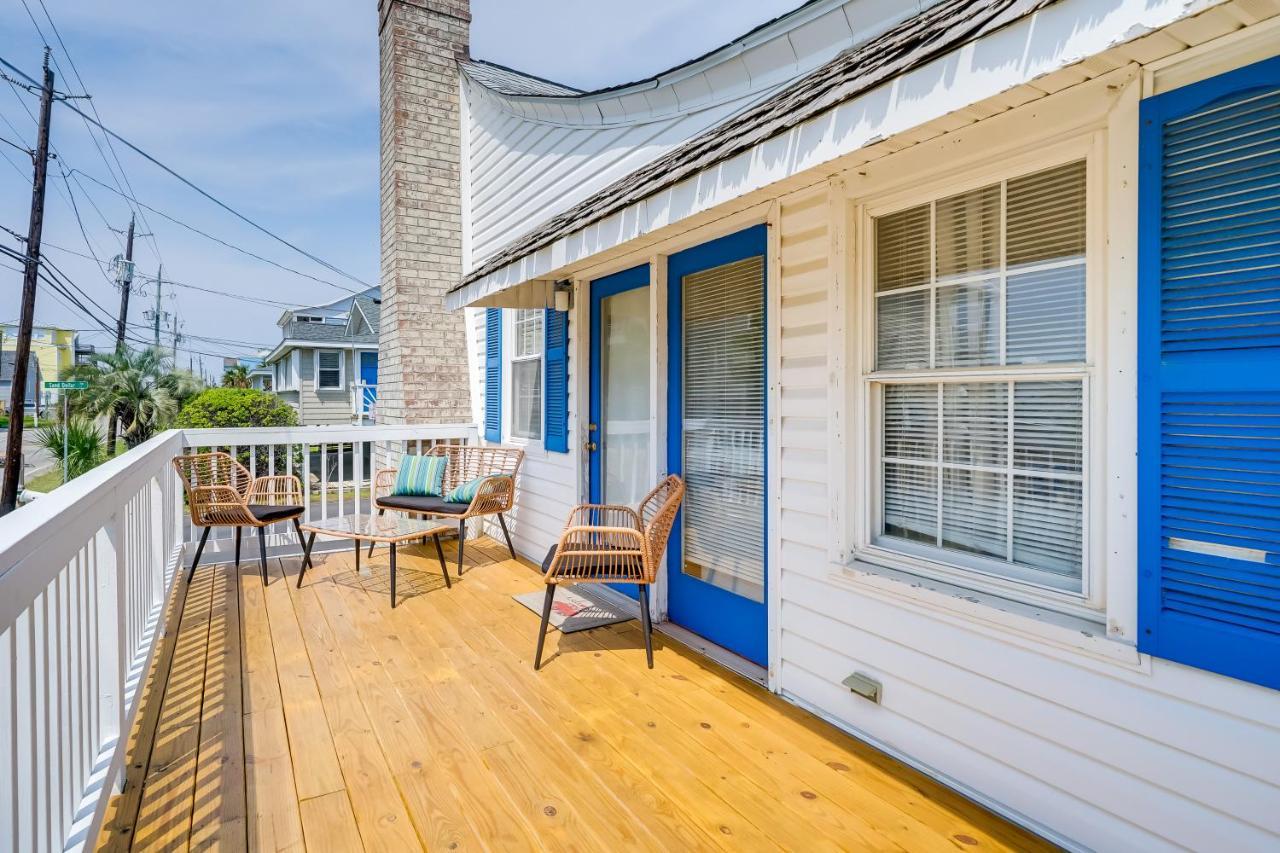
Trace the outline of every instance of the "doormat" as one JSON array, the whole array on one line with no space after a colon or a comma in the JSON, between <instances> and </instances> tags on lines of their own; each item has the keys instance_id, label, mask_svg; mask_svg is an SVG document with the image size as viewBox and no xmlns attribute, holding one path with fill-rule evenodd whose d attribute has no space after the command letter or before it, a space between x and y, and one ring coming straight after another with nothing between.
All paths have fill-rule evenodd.
<instances>
[{"instance_id":1,"label":"doormat","mask_svg":"<svg viewBox=\"0 0 1280 853\"><path fill-rule=\"evenodd\" d=\"M574 590L565 586L559 586L556 590L549 624L567 634L627 621L632 618L629 614L591 594ZM514 600L541 617L546 592L540 590L513 596Z\"/></svg>"}]
</instances>

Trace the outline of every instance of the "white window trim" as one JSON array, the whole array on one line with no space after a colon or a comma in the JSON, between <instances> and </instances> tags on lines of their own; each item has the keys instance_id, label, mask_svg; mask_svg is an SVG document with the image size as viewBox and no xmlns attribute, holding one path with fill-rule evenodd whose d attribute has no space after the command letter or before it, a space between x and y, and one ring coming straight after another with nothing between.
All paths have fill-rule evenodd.
<instances>
[{"instance_id":1,"label":"white window trim","mask_svg":"<svg viewBox=\"0 0 1280 853\"><path fill-rule=\"evenodd\" d=\"M527 449L543 449L545 440L545 327L543 331L543 341L540 346L538 355L519 357L515 355L516 327L516 313L520 308L502 311L503 335L503 402L502 406L503 434L507 438L507 443ZM515 418L515 362L540 361L542 382L540 390L542 411L543 416L538 438L516 435L514 428Z\"/></svg>"},{"instance_id":2,"label":"white window trim","mask_svg":"<svg viewBox=\"0 0 1280 853\"><path fill-rule=\"evenodd\" d=\"M849 489L855 511L850 514L850 564L879 566L1095 621L1102 618L1105 599L1102 510L1105 494L1104 454L1091 452L1098 437L1105 434L1105 414L1093 401L1105 398L1103 365L1105 324L1101 314L1105 256L1105 133L1085 132L1065 141L999 159L996 165L962 171L953 176L936 176L907 190L891 190L859 199L854 224L859 248L854 265L856 326L863 333L852 336L849 404L854 415L855 451L849 463ZM878 396L882 381L929 381L992 378L993 374L1004 378L1047 379L1080 378L1083 384L1082 592L1066 591L1030 580L1018 580L887 548L873 542L881 507L878 445L880 434ZM886 214L1080 159L1086 160L1086 355L1083 365L1003 365L993 367L875 372L876 299L875 295L874 218Z\"/></svg>"},{"instance_id":3,"label":"white window trim","mask_svg":"<svg viewBox=\"0 0 1280 853\"><path fill-rule=\"evenodd\" d=\"M317 349L313 351L313 390L318 393L322 391L327 392L340 392L346 390L346 363L345 350L339 349L327 349ZM320 388L320 353L334 353L338 355L339 361L339 384L335 387Z\"/></svg>"}]
</instances>

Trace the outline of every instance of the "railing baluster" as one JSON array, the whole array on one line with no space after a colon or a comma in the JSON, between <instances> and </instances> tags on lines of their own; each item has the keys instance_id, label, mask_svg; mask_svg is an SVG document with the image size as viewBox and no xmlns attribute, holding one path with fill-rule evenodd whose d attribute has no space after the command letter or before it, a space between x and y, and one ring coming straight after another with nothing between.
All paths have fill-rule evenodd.
<instances>
[{"instance_id":1,"label":"railing baluster","mask_svg":"<svg viewBox=\"0 0 1280 853\"><path fill-rule=\"evenodd\" d=\"M321 443L321 503L322 519L328 519L328 461L327 459L328 447L327 443Z\"/></svg>"},{"instance_id":2,"label":"railing baluster","mask_svg":"<svg viewBox=\"0 0 1280 853\"><path fill-rule=\"evenodd\" d=\"M339 516L344 515L344 503L345 481L344 476L345 444L338 444L338 483L337 512Z\"/></svg>"}]
</instances>

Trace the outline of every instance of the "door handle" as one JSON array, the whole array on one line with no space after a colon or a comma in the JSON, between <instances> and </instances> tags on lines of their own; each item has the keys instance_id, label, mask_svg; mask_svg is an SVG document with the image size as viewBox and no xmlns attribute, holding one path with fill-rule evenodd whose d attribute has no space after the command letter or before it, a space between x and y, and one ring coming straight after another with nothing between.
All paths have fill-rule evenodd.
<instances>
[{"instance_id":1,"label":"door handle","mask_svg":"<svg viewBox=\"0 0 1280 853\"><path fill-rule=\"evenodd\" d=\"M593 452L597 450L598 446L596 442L589 440L584 444L584 448L589 452Z\"/></svg>"}]
</instances>

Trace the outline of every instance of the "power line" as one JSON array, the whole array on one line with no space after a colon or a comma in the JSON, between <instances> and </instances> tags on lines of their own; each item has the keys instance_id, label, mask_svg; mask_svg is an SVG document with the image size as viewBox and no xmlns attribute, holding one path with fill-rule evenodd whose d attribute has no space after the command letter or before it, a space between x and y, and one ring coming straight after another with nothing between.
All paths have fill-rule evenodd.
<instances>
[{"instance_id":1,"label":"power line","mask_svg":"<svg viewBox=\"0 0 1280 853\"><path fill-rule=\"evenodd\" d=\"M38 0L45 16L81 90L87 93L88 89L64 41L59 30L43 0ZM120 183L113 168L86 117L80 114L90 138L107 168L113 182L120 188ZM136 195L109 137L104 135L108 148L131 195ZM158 245L144 214L138 211L158 262L163 262ZM33 24L44 42L48 44L40 27L25 0L22 1ZM101 117L93 101L89 98L89 106L96 118L100 121ZM62 69L55 56L53 60L60 73Z\"/></svg>"},{"instance_id":2,"label":"power line","mask_svg":"<svg viewBox=\"0 0 1280 853\"><path fill-rule=\"evenodd\" d=\"M291 309L297 307L297 304L259 297L255 297L207 287L180 281L176 281L166 278L165 283L171 285L245 302L284 309ZM62 252L93 261L93 256L45 241L45 246Z\"/></svg>"},{"instance_id":3,"label":"power line","mask_svg":"<svg viewBox=\"0 0 1280 853\"><path fill-rule=\"evenodd\" d=\"M303 272L257 254L240 246L231 243L204 231L136 199L129 200L175 224L223 246L292 274L348 292L355 293L359 292L340 284ZM78 174L110 192L120 192L82 170L72 168L72 175Z\"/></svg>"}]
</instances>

